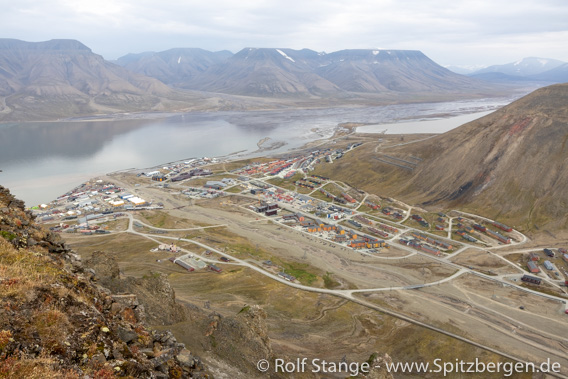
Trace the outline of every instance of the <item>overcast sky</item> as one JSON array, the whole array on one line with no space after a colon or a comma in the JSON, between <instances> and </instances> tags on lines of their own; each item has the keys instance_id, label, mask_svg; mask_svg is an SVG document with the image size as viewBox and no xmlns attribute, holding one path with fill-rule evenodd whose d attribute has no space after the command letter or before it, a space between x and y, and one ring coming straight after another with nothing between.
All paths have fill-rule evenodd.
<instances>
[{"instance_id":1,"label":"overcast sky","mask_svg":"<svg viewBox=\"0 0 568 379\"><path fill-rule=\"evenodd\" d=\"M568 62L568 0L350 0L111 0L0 0L0 37L34 41L42 41L57 38L77 39L107 59L115 59L128 53L165 50L176 47L199 47L210 51L225 50L236 52L246 47L277 47L299 49L304 48L328 52L351 48L413 49L420 50L441 65L482 66L513 62L526 57L553 58Z\"/></svg>"}]
</instances>

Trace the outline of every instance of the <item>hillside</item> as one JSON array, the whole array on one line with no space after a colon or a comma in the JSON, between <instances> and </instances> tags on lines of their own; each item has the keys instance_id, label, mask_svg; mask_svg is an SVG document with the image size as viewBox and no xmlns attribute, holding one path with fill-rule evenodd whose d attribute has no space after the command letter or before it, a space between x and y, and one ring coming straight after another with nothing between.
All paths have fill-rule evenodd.
<instances>
[{"instance_id":1,"label":"hillside","mask_svg":"<svg viewBox=\"0 0 568 379\"><path fill-rule=\"evenodd\" d=\"M479 90L483 86L481 82L452 72L435 63L420 51L398 50L343 50L320 57L322 62L316 71L319 75L335 84L344 91L369 93L378 92L423 92L430 91L434 92Z\"/></svg>"},{"instance_id":2,"label":"hillside","mask_svg":"<svg viewBox=\"0 0 568 379\"><path fill-rule=\"evenodd\" d=\"M23 207L23 203L13 198L6 189L0 186L0 325L0 376L14 378L71 378L88 377L105 378L118 377L143 378L188 377L207 378L207 371L199 359L193 355L168 332L158 332L145 328L143 309L132 295L114 295L96 283L92 270L85 270L79 257L70 250L51 233L38 226Z\"/></svg>"},{"instance_id":3,"label":"hillside","mask_svg":"<svg viewBox=\"0 0 568 379\"><path fill-rule=\"evenodd\" d=\"M566 210L568 194L568 152L566 145L568 138L568 83L542 88L487 116L459 127L447 133L419 142L384 148L375 152L375 145L370 143L347 159L334 165L322 166L320 173L326 175L332 171L353 185L379 193L402 198L412 203L428 206L461 207L504 220L525 230L536 230L545 226L556 230L565 228L568 222ZM408 160L410 156L421 159L412 170L374 160L384 154ZM366 161L357 165L358 170L353 170L353 163Z\"/></svg>"},{"instance_id":4,"label":"hillside","mask_svg":"<svg viewBox=\"0 0 568 379\"><path fill-rule=\"evenodd\" d=\"M95 54L86 46L75 40L54 40L35 43L9 39L0 39L0 121L41 120L92 114L140 111L154 111L188 107L192 101L203 100L203 96L175 91L158 80L133 73L119 66L106 61L100 56Z\"/></svg>"},{"instance_id":5,"label":"hillside","mask_svg":"<svg viewBox=\"0 0 568 379\"><path fill-rule=\"evenodd\" d=\"M454 73L440 66L418 51L388 50L344 50L328 54L307 50L261 48L248 48L242 50L222 63L211 66L200 75L192 78L183 84L184 88L207 91L252 96L288 97L292 96L309 97L331 97L348 98L381 94L404 96L429 93L432 97L438 94L474 94L495 89L486 83Z\"/></svg>"},{"instance_id":6,"label":"hillside","mask_svg":"<svg viewBox=\"0 0 568 379\"><path fill-rule=\"evenodd\" d=\"M200 74L212 65L222 62L232 56L232 53L228 51L210 52L199 48L178 48L160 52L149 52L138 54L129 54L118 59L115 63L133 72L155 78L166 84L174 86L183 86L184 82Z\"/></svg>"},{"instance_id":7,"label":"hillside","mask_svg":"<svg viewBox=\"0 0 568 379\"><path fill-rule=\"evenodd\" d=\"M555 68L550 70L533 76L531 78L538 80L553 82L563 83L568 82L568 63L565 63Z\"/></svg>"},{"instance_id":8,"label":"hillside","mask_svg":"<svg viewBox=\"0 0 568 379\"><path fill-rule=\"evenodd\" d=\"M341 92L340 88L313 72L314 68L318 65L318 53L306 49L302 50L258 48L245 48L225 61L211 67L203 72L200 76L188 79L182 84L184 88L249 96L317 96L336 95Z\"/></svg>"}]
</instances>

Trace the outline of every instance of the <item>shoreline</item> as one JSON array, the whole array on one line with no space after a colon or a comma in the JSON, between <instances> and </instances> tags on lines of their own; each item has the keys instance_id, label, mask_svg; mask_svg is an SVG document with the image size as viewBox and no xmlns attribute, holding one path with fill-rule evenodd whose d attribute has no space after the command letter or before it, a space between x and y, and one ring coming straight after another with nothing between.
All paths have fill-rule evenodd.
<instances>
[{"instance_id":1,"label":"shoreline","mask_svg":"<svg viewBox=\"0 0 568 379\"><path fill-rule=\"evenodd\" d=\"M410 117L405 112L393 114L387 113L385 118L382 113L361 115L349 113L344 115L339 114L327 117L323 116L326 121L336 121L332 123L318 123L318 116L310 116L302 124L298 118L303 115L296 115L295 124L297 137L289 141L284 141L285 137L272 135L268 133L256 143L249 141L252 146L225 154L212 156L229 161L259 157L264 155L277 156L284 154L291 154L297 151L320 146L328 141L346 136L355 133L366 133L361 129L384 118L394 120L398 123L404 120L413 120L420 122L436 117L448 115L457 116L469 114L478 109L476 103L474 110L470 103L465 105L453 102L440 108L430 109L429 105L426 110L417 110L413 107L408 112L416 114ZM55 197L69 189L68 185L61 185L58 178L59 174L55 170L53 175L46 177L43 183L48 193L39 192L16 176L7 185L13 188L19 186L21 192L18 196L30 199L30 204L37 205ZM114 117L100 116L89 117L93 121L104 123L108 120L115 121L131 119L157 119L183 115L183 113L171 112L162 112L158 113L148 112L147 113L123 114ZM83 182L85 176L90 176L91 170L96 175L103 172L111 172L137 169L140 162L130 160L122 167L118 159L115 166L107 165L99 170L83 169L81 177L76 183ZM156 161L145 159L142 165L153 167L181 162L187 158L176 159L165 163L156 156ZM187 149L186 153L200 154L192 156L208 156L207 146L203 145L204 149L196 150ZM70 118L64 121L71 124L80 120L80 118ZM427 133L439 133L431 130L420 130L420 134ZM248 119L239 119L241 124ZM42 198L42 194L48 195L46 199ZM304 125L303 131L297 128ZM271 140L271 138L281 139L280 141ZM493 109L499 108L501 104L493 107ZM396 134L400 134L398 130L393 130ZM288 142L292 146L285 146ZM217 152L224 153L218 149ZM392 108L387 111L392 112ZM86 121L86 117L81 120Z\"/></svg>"}]
</instances>

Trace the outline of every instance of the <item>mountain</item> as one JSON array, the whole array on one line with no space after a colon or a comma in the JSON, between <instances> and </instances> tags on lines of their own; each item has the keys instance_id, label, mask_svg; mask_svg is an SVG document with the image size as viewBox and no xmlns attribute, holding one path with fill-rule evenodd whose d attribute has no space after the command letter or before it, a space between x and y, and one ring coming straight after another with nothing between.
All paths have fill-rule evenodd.
<instances>
[{"instance_id":1,"label":"mountain","mask_svg":"<svg viewBox=\"0 0 568 379\"><path fill-rule=\"evenodd\" d=\"M252 96L269 96L280 97L293 96L316 97L348 97L373 94L405 94L429 92L447 93L470 92L486 90L488 85L480 81L456 74L438 65L419 51L381 50L344 50L328 54L320 53L306 49L300 50L264 48L246 48L223 62L210 67L201 74L186 82L182 87L197 90Z\"/></svg>"},{"instance_id":2,"label":"mountain","mask_svg":"<svg viewBox=\"0 0 568 379\"><path fill-rule=\"evenodd\" d=\"M559 66L555 68L545 72L535 75L531 76L532 79L560 83L564 83L568 82L568 63Z\"/></svg>"},{"instance_id":3,"label":"mountain","mask_svg":"<svg viewBox=\"0 0 568 379\"><path fill-rule=\"evenodd\" d=\"M469 74L469 76L477 78L490 80L495 78L499 80L523 80L521 78L527 78L533 80L543 80L555 82L563 82L556 79L553 75L549 76L542 76L542 75L567 63L558 60L532 57L528 58L525 58L519 61L502 65L495 65L487 67ZM507 76L489 76L486 74L494 74L499 73Z\"/></svg>"},{"instance_id":4,"label":"mountain","mask_svg":"<svg viewBox=\"0 0 568 379\"><path fill-rule=\"evenodd\" d=\"M280 48L246 48L234 55L224 51L215 53L200 49L174 49L159 53L129 54L119 59L117 63L132 71L156 78L173 86L188 89L248 96L301 97L349 97L351 93L362 94L419 92L428 91L446 92L478 90L482 87L482 82L456 74L438 65L419 51L389 50L344 50L326 54L307 49L299 50Z\"/></svg>"},{"instance_id":5,"label":"mountain","mask_svg":"<svg viewBox=\"0 0 568 379\"><path fill-rule=\"evenodd\" d=\"M517 82L530 82L539 81L536 79L531 79L530 77L514 76L499 72L488 72L484 73L474 74L468 75L473 78L490 82L508 83Z\"/></svg>"},{"instance_id":6,"label":"mountain","mask_svg":"<svg viewBox=\"0 0 568 379\"><path fill-rule=\"evenodd\" d=\"M106 61L80 42L73 40L55 40L34 43L11 39L0 39L0 120L6 121L11 120L50 119L97 113L111 113L129 111L140 111L163 110L181 106L196 97L175 91L158 80L133 73L119 66Z\"/></svg>"},{"instance_id":7,"label":"mountain","mask_svg":"<svg viewBox=\"0 0 568 379\"><path fill-rule=\"evenodd\" d=\"M472 66L459 66L450 65L446 66L443 66L452 72L463 75L468 75L473 73L483 68L485 68L485 66L478 66L480 65Z\"/></svg>"},{"instance_id":8,"label":"mountain","mask_svg":"<svg viewBox=\"0 0 568 379\"><path fill-rule=\"evenodd\" d=\"M201 73L211 66L227 59L233 55L230 51L226 51L212 52L197 48L177 48L159 52L148 52L137 54L129 54L118 59L116 63L129 70L136 73L155 78L169 85L178 86L182 85L187 80Z\"/></svg>"},{"instance_id":9,"label":"mountain","mask_svg":"<svg viewBox=\"0 0 568 379\"><path fill-rule=\"evenodd\" d=\"M491 72L498 72L513 76L528 76L540 74L555 68L565 63L561 61L553 59L538 58L534 57L529 57L515 62L502 65L494 65L474 72L474 74L479 74Z\"/></svg>"},{"instance_id":10,"label":"mountain","mask_svg":"<svg viewBox=\"0 0 568 379\"><path fill-rule=\"evenodd\" d=\"M315 73L314 69L318 66L320 56L317 52L307 49L301 50L262 48L245 48L225 61L209 68L200 76L188 80L183 87L198 90L250 96L324 96L341 92L340 88Z\"/></svg>"},{"instance_id":11,"label":"mountain","mask_svg":"<svg viewBox=\"0 0 568 379\"><path fill-rule=\"evenodd\" d=\"M545 226L555 229L564 229L568 224L568 163L568 84L559 84L542 88L486 116L438 136L423 141L390 148L376 153L371 145L343 161L335 163L317 173L322 175L338 174L342 175L338 178L361 188L402 198L411 203L433 206L456 207L473 210L491 217L500 219L527 230ZM405 169L373 159L384 154L408 161L411 156L420 159L412 165L413 169Z\"/></svg>"},{"instance_id":12,"label":"mountain","mask_svg":"<svg viewBox=\"0 0 568 379\"><path fill-rule=\"evenodd\" d=\"M456 74L438 65L419 51L375 50L344 50L328 54L305 49L301 50L265 48L261 49L246 48L234 55L225 51L212 53L199 49L174 49L159 53L143 53L124 56L118 61L122 66L106 61L80 42L73 40L55 40L34 43L10 39L0 39L0 122L15 121L50 120L73 117L120 113L201 110L241 110L289 107L383 104L404 101L422 101L426 95L430 101L454 100L458 98L510 93L512 89Z\"/></svg>"},{"instance_id":13,"label":"mountain","mask_svg":"<svg viewBox=\"0 0 568 379\"><path fill-rule=\"evenodd\" d=\"M435 63L420 51L400 50L343 50L319 57L322 63L316 70L317 74L333 83L343 90L351 92L359 92L368 93L392 91L397 92L448 91L478 89L482 83L454 73Z\"/></svg>"}]
</instances>

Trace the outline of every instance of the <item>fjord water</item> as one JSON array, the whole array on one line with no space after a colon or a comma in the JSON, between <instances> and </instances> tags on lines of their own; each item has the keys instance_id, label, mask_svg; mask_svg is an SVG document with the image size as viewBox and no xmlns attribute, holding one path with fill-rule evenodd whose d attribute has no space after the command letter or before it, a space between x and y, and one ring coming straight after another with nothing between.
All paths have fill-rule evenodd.
<instances>
[{"instance_id":1,"label":"fjord water","mask_svg":"<svg viewBox=\"0 0 568 379\"><path fill-rule=\"evenodd\" d=\"M257 156L267 153L258 151L257 143L266 136L271 139L267 144L278 143L282 145L271 152L280 152L299 147L310 141L332 136L338 124L345 122L380 124L411 119L418 120L434 116L453 116L465 113L480 112L482 116L489 111L510 103L511 98L451 102L447 103L405 104L375 107L267 111L192 113L171 115L161 119L148 118L8 124L0 124L0 178L0 182L30 206L51 201L91 177L129 168L145 168L195 157L231 156ZM437 132L434 126L418 122L411 131L407 128L400 133L422 133ZM445 129L456 127L463 123L459 119ZM388 133L397 133L395 126L388 126Z\"/></svg>"},{"instance_id":2,"label":"fjord water","mask_svg":"<svg viewBox=\"0 0 568 379\"><path fill-rule=\"evenodd\" d=\"M489 114L493 111L487 111L485 112L479 112L457 116L449 118L424 119L408 122L402 122L382 124L368 125L362 126L357 128L357 132L362 133L373 133L396 134L406 134L423 133L425 129L430 133L434 133L438 134L446 132L458 126L477 119Z\"/></svg>"}]
</instances>

